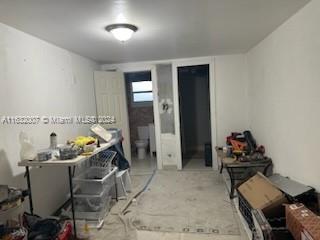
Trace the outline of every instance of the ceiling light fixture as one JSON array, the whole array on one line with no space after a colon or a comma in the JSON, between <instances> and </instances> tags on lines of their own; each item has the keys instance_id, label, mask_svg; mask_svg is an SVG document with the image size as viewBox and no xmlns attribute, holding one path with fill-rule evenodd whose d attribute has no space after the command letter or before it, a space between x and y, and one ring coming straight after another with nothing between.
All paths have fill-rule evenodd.
<instances>
[{"instance_id":1,"label":"ceiling light fixture","mask_svg":"<svg viewBox=\"0 0 320 240\"><path fill-rule=\"evenodd\" d=\"M116 39L122 42L124 42L128 40L132 37L133 33L137 31L138 29L137 27L131 24L112 24L105 27L105 29L106 31L111 32Z\"/></svg>"}]
</instances>

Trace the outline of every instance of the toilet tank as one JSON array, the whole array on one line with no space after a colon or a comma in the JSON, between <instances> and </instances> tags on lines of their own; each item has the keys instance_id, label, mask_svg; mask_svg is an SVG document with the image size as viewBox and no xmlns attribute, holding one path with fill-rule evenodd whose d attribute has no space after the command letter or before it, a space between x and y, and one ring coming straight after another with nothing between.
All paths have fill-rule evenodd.
<instances>
[{"instance_id":1,"label":"toilet tank","mask_svg":"<svg viewBox=\"0 0 320 240\"><path fill-rule=\"evenodd\" d=\"M147 126L139 126L137 127L138 131L138 134L139 140L145 140L149 139L149 127Z\"/></svg>"}]
</instances>

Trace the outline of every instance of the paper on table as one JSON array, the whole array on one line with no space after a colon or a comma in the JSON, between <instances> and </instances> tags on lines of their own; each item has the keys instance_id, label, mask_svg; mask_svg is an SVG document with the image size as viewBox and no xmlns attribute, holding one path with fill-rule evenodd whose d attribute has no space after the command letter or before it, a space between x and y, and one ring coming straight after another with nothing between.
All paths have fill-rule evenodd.
<instances>
[{"instance_id":1,"label":"paper on table","mask_svg":"<svg viewBox=\"0 0 320 240\"><path fill-rule=\"evenodd\" d=\"M98 124L96 124L94 125L90 128L92 132L93 132L107 142L109 142L112 138L112 134L110 133L104 128L100 125Z\"/></svg>"}]
</instances>

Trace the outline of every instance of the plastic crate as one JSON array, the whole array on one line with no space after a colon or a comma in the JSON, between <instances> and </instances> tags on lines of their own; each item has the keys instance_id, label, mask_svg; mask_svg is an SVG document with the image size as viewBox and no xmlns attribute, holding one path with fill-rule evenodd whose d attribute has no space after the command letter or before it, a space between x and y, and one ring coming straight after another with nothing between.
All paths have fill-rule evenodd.
<instances>
[{"instance_id":1,"label":"plastic crate","mask_svg":"<svg viewBox=\"0 0 320 240\"><path fill-rule=\"evenodd\" d=\"M96 195L82 194L80 189L79 189L75 191L74 196L74 202L75 212L76 218L80 219L84 219L97 220L104 218L104 217L107 213L109 211L110 207L111 198L110 191L105 191L98 195Z\"/></svg>"},{"instance_id":2,"label":"plastic crate","mask_svg":"<svg viewBox=\"0 0 320 240\"><path fill-rule=\"evenodd\" d=\"M88 169L83 173L79 175L73 180L74 182L78 187L81 191L82 194L93 194L98 195L103 192L105 191L109 191L111 189L115 182L114 183L115 180L114 175L116 170L114 167L111 172L107 169L99 167L91 167Z\"/></svg>"},{"instance_id":3,"label":"plastic crate","mask_svg":"<svg viewBox=\"0 0 320 240\"><path fill-rule=\"evenodd\" d=\"M78 219L92 220L97 221L99 222L104 220L105 216L109 213L110 207L111 197L108 197L108 200L106 204L106 207L100 211L75 211L75 218ZM71 213L68 215L70 215Z\"/></svg>"},{"instance_id":4,"label":"plastic crate","mask_svg":"<svg viewBox=\"0 0 320 240\"><path fill-rule=\"evenodd\" d=\"M114 151L109 150L105 150L99 153L100 154L93 156L95 157L90 158L90 166L95 167L99 167L107 169L110 172L112 169L112 162L115 157L117 153Z\"/></svg>"},{"instance_id":5,"label":"plastic crate","mask_svg":"<svg viewBox=\"0 0 320 240\"><path fill-rule=\"evenodd\" d=\"M99 223L96 225L100 225L104 220L105 216L109 213L111 204L111 197L108 197L105 208L100 211L75 211L75 218L81 220L93 221ZM72 217L71 208L71 206L69 206L68 210L65 212L67 216Z\"/></svg>"},{"instance_id":6,"label":"plastic crate","mask_svg":"<svg viewBox=\"0 0 320 240\"><path fill-rule=\"evenodd\" d=\"M253 210L247 200L243 197L238 190L239 208L242 215L246 221L250 229L253 233L253 239L256 240L293 240L292 236L288 230L285 225L286 220L285 219L283 211L279 211L279 216L270 218L265 216L261 210ZM257 229L257 225L261 225L260 230ZM256 233L260 232L260 234ZM263 236L263 238L260 237Z\"/></svg>"}]
</instances>

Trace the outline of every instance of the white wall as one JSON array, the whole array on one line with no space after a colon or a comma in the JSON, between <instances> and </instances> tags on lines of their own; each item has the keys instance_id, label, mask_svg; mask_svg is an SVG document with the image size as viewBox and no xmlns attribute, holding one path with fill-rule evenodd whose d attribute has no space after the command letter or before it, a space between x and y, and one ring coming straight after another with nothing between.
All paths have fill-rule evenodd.
<instances>
[{"instance_id":1,"label":"white wall","mask_svg":"<svg viewBox=\"0 0 320 240\"><path fill-rule=\"evenodd\" d=\"M215 70L216 92L216 107L217 129L217 142L219 146L225 145L226 140L226 136L230 135L230 133L235 131L242 132L248 128L248 105L247 78L246 59L244 55L226 55L224 56L219 56L215 57Z\"/></svg>"},{"instance_id":2,"label":"white wall","mask_svg":"<svg viewBox=\"0 0 320 240\"><path fill-rule=\"evenodd\" d=\"M320 1L314 0L296 14L247 54L249 74L250 115L250 125L257 140L266 146L267 154L271 156L275 164L275 171L316 188L320 191L320 162L319 158L320 114L320 30L319 26L320 18Z\"/></svg>"},{"instance_id":3,"label":"white wall","mask_svg":"<svg viewBox=\"0 0 320 240\"><path fill-rule=\"evenodd\" d=\"M38 115L57 116L96 115L93 82L93 71L99 67L96 63L17 30L0 23L0 116L10 115L11 116ZM23 176L24 169L18 166L20 146L18 139L19 132L23 130L33 137L35 145L38 149L49 147L49 134L53 131L57 133L59 142L64 143L67 139L71 139L79 134L87 134L89 126L71 125L49 125L39 124L34 126L20 125L6 125L0 124L0 183L20 187L26 186ZM44 215L51 213L64 201L68 188L67 169L63 168L44 168L31 170L33 188L35 212Z\"/></svg>"},{"instance_id":4,"label":"white wall","mask_svg":"<svg viewBox=\"0 0 320 240\"><path fill-rule=\"evenodd\" d=\"M169 64L165 64L161 65L157 65L156 67L157 75L158 91L158 95L161 102L162 99L171 99L172 102L173 100L172 79L172 66ZM174 111L172 111L171 114L166 113L162 114L160 114L160 123L161 133L170 133L174 134Z\"/></svg>"}]
</instances>

